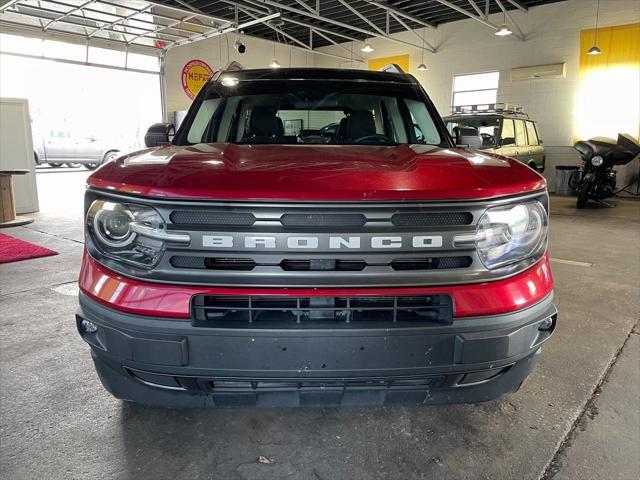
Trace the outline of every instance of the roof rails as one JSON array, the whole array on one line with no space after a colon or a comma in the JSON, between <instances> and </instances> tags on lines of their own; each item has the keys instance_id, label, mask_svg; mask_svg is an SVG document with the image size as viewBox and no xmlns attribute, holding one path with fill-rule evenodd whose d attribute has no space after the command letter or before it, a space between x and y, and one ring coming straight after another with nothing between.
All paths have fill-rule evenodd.
<instances>
[{"instance_id":1,"label":"roof rails","mask_svg":"<svg viewBox=\"0 0 640 480\"><path fill-rule=\"evenodd\" d=\"M405 73L401 67L397 64L393 63L391 63L379 69L379 71L389 73L394 73L403 74Z\"/></svg>"},{"instance_id":2,"label":"roof rails","mask_svg":"<svg viewBox=\"0 0 640 480\"><path fill-rule=\"evenodd\" d=\"M452 106L451 113L461 115L488 114L509 114L528 118L528 115L524 112L524 108L518 105L506 103L495 103L491 104L464 105L456 106Z\"/></svg>"}]
</instances>

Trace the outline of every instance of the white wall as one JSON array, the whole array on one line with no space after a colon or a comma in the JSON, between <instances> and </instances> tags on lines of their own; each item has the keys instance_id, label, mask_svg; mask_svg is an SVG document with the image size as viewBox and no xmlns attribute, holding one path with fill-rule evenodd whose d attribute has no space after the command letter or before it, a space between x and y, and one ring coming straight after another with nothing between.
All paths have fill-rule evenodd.
<instances>
[{"instance_id":1,"label":"white wall","mask_svg":"<svg viewBox=\"0 0 640 480\"><path fill-rule=\"evenodd\" d=\"M170 49L167 53L165 59L165 72L166 95L165 99L167 111L171 117L172 112L187 109L192 101L183 90L181 83L181 73L184 66L188 61L195 59L203 60L215 71L225 66L231 61L238 61L245 68L267 68L274 56L274 42L243 36L242 41L247 47L245 54L239 55L233 47L235 40L235 35L227 34L228 46L224 36L212 38ZM276 44L276 56L282 67L297 67L312 66L315 55L292 49L282 44Z\"/></svg>"},{"instance_id":2,"label":"white wall","mask_svg":"<svg viewBox=\"0 0 640 480\"><path fill-rule=\"evenodd\" d=\"M410 71L420 81L443 117L450 112L453 75L499 70L501 75L497 101L522 105L532 118L538 120L547 153L548 168L545 174L553 191L554 164L579 164L579 157L573 149L574 103L578 87L580 30L595 27L596 0L569 0L564 2L530 8L528 12L510 11L511 15L526 35L526 41L522 42L512 37L495 37L492 29L472 19L449 23L425 31L425 39L437 48L437 54L425 53L424 60L429 69L426 73L414 70L421 61L420 50L376 38L369 40L376 50L369 57L381 57L410 53ZM599 26L623 25L640 21L640 0L601 0ZM557 80L535 80L511 83L509 76L510 68L566 62L566 78ZM316 66L326 67L351 66L329 57L315 57ZM629 175L638 175L638 166L636 162L620 174L620 185L628 180ZM413 43L420 42L412 33L407 32L394 35ZM502 15L494 15L489 19L496 24L502 23ZM338 47L325 47L320 50L339 53ZM366 68L366 65L353 64L353 68Z\"/></svg>"}]
</instances>

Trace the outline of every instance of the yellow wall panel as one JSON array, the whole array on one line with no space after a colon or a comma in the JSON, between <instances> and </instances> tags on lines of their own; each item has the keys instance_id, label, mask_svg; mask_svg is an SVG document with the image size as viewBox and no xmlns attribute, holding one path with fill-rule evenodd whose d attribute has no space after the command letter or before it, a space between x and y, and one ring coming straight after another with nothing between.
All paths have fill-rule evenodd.
<instances>
[{"instance_id":1,"label":"yellow wall panel","mask_svg":"<svg viewBox=\"0 0 640 480\"><path fill-rule=\"evenodd\" d=\"M372 58L368 60L368 69L373 71L377 71L386 66L393 63L399 65L405 72L409 72L409 54L403 54L405 55L390 56L388 57Z\"/></svg>"}]
</instances>

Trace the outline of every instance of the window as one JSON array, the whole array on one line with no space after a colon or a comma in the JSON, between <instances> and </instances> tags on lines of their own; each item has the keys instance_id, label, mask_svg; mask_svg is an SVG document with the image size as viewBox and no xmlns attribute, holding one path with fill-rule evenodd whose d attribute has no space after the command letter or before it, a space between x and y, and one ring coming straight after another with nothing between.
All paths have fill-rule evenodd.
<instances>
[{"instance_id":1,"label":"window","mask_svg":"<svg viewBox=\"0 0 640 480\"><path fill-rule=\"evenodd\" d=\"M453 97L452 102L453 106L472 105L482 105L496 103L497 99L497 92L499 80L499 72L489 72L487 73L465 75L455 75L453 85Z\"/></svg>"},{"instance_id":2,"label":"window","mask_svg":"<svg viewBox=\"0 0 640 480\"><path fill-rule=\"evenodd\" d=\"M525 127L523 120L515 120L516 145L521 146L527 146L527 139Z\"/></svg>"},{"instance_id":3,"label":"window","mask_svg":"<svg viewBox=\"0 0 640 480\"><path fill-rule=\"evenodd\" d=\"M515 134L514 123L512 119L505 118L502 122L502 130L501 134L502 144L503 145L515 144Z\"/></svg>"},{"instance_id":4,"label":"window","mask_svg":"<svg viewBox=\"0 0 640 480\"><path fill-rule=\"evenodd\" d=\"M84 43L80 44L48 39L44 40L8 34L0 33L0 53L34 56L44 59L54 59L63 61L78 62L88 62L97 65L140 70L151 73L159 73L160 69L159 61L157 56L130 52L130 53L121 50L100 48L89 46Z\"/></svg>"},{"instance_id":5,"label":"window","mask_svg":"<svg viewBox=\"0 0 640 480\"><path fill-rule=\"evenodd\" d=\"M526 125L528 137L529 144L532 145L539 145L539 142L536 130L534 123L530 121L526 121Z\"/></svg>"},{"instance_id":6,"label":"window","mask_svg":"<svg viewBox=\"0 0 640 480\"><path fill-rule=\"evenodd\" d=\"M500 117L481 115L483 116L455 117L448 120L446 124L448 131L452 133L455 126L464 126L476 128L481 136L483 143L483 147L490 147L496 145L500 129Z\"/></svg>"},{"instance_id":7,"label":"window","mask_svg":"<svg viewBox=\"0 0 640 480\"><path fill-rule=\"evenodd\" d=\"M209 84L202 100L193 107L197 112L192 122L177 139L178 144L229 142L244 144L345 144L368 145L423 144L441 145L443 140L426 103L419 90L409 85L344 81L328 82L314 79L304 80L275 80L242 81L230 87L217 82Z\"/></svg>"}]
</instances>

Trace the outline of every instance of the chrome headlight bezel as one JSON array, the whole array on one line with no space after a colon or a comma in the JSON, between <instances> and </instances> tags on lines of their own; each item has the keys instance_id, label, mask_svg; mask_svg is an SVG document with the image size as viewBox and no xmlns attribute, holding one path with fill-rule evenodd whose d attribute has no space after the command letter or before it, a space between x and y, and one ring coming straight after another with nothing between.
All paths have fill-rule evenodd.
<instances>
[{"instance_id":1,"label":"chrome headlight bezel","mask_svg":"<svg viewBox=\"0 0 640 480\"><path fill-rule=\"evenodd\" d=\"M88 250L93 256L106 258L121 263L144 269L151 269L158 265L166 248L167 242L189 243L190 239L189 235L167 232L165 222L157 210L147 205L125 201L98 198L93 200L87 210L85 222L86 232L86 243Z\"/></svg>"},{"instance_id":2,"label":"chrome headlight bezel","mask_svg":"<svg viewBox=\"0 0 640 480\"><path fill-rule=\"evenodd\" d=\"M531 265L541 258L546 251L548 242L548 212L544 205L538 200L526 200L487 208L480 217L477 223L475 233L456 236L454 242L457 247L464 247L475 246L478 259L487 270L498 272L513 273Z\"/></svg>"}]
</instances>

